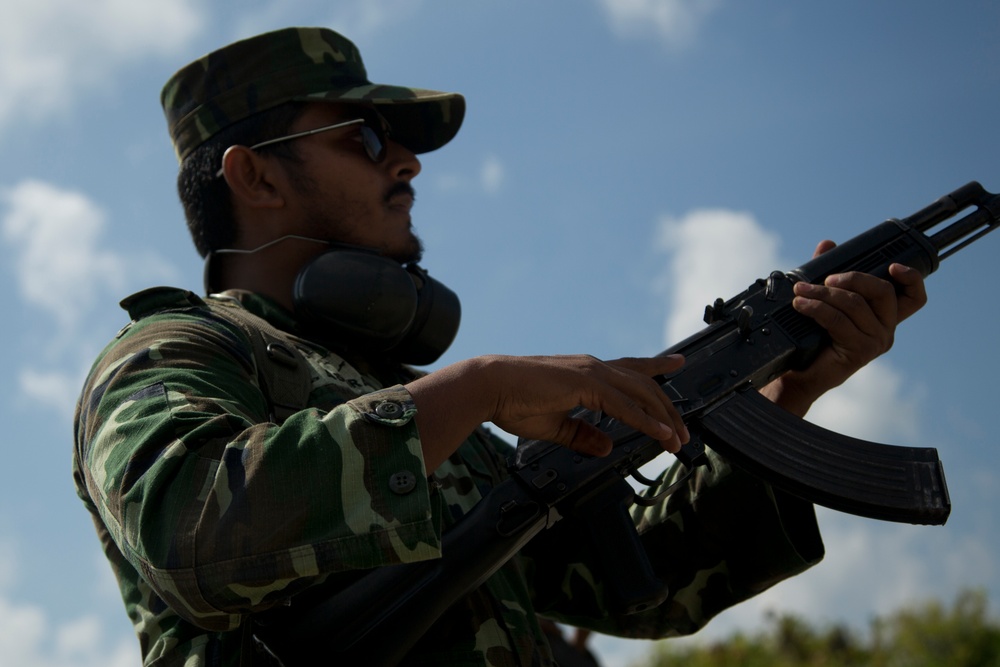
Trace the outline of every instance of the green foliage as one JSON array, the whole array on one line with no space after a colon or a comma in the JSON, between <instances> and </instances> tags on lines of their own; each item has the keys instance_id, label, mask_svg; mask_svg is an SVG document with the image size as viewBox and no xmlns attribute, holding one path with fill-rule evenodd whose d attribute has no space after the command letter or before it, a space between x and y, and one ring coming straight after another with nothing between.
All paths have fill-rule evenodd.
<instances>
[{"instance_id":1,"label":"green foliage","mask_svg":"<svg viewBox=\"0 0 1000 667\"><path fill-rule=\"evenodd\" d=\"M952 606L947 608L937 601L926 602L923 606L900 610L884 618L875 618L866 638L842 625L819 629L792 614L768 616L766 629L752 637L737 633L723 641L700 646L677 647L669 641L659 643L644 664L648 667L1000 667L1000 622L989 616L987 596L983 591L967 590L958 594Z\"/></svg>"}]
</instances>

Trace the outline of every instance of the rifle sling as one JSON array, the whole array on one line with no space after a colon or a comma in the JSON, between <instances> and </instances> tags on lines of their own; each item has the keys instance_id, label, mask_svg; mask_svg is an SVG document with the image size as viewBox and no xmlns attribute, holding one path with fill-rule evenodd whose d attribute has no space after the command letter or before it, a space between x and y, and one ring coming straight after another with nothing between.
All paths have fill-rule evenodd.
<instances>
[{"instance_id":1,"label":"rifle sling","mask_svg":"<svg viewBox=\"0 0 1000 667\"><path fill-rule=\"evenodd\" d=\"M262 318L246 310L234 299L222 299L210 302L214 312L241 327L247 334L252 344L260 388L268 402L271 422L280 424L293 414L307 407L312 384L309 365L286 333L281 331Z\"/></svg>"}]
</instances>

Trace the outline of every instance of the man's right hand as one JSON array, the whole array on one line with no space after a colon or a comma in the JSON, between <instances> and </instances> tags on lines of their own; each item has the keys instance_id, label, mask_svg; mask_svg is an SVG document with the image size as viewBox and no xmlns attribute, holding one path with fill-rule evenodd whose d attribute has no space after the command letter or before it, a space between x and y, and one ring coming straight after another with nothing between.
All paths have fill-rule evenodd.
<instances>
[{"instance_id":1,"label":"man's right hand","mask_svg":"<svg viewBox=\"0 0 1000 667\"><path fill-rule=\"evenodd\" d=\"M609 437L591 424L568 415L576 406L600 411L661 442L665 450L675 453L690 436L679 414L653 377L677 371L685 362L679 355L651 358L625 358L606 362L587 355L551 356L508 356L490 355L459 362L434 372L407 385L417 407L417 424L420 432L428 474L444 461L480 423L489 422L514 435L553 442L583 453L600 456L609 453L612 444Z\"/></svg>"}]
</instances>

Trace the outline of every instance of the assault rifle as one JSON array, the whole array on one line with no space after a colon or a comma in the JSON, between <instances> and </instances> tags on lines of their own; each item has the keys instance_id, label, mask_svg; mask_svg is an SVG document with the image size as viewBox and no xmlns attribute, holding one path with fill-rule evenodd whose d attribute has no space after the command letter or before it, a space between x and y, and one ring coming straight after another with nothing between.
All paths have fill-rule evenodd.
<instances>
[{"instance_id":1,"label":"assault rifle","mask_svg":"<svg viewBox=\"0 0 1000 667\"><path fill-rule=\"evenodd\" d=\"M935 525L945 524L951 508L943 471L936 449L892 446L858 440L812 425L773 405L755 390L783 373L807 366L829 341L824 330L792 308L793 284L801 280L820 284L828 275L856 270L888 278L888 266L895 261L917 269L925 276L935 271L941 261L1000 225L1000 198L973 181L905 219L889 219L790 272L775 271L726 302L720 299L706 309L706 328L661 354L682 353L687 361L678 372L657 378L684 418L693 438L678 456L691 468L704 462L704 442L723 456L777 487L811 502L873 519ZM577 415L598 425L615 441L611 454L600 458L584 456L548 442L522 442L509 466L510 475L443 536L443 558L375 569L333 596L319 587L293 599L291 607L259 619L254 634L289 667L308 663L317 644L338 664L395 665L442 613L464 594L480 585L535 536L567 516L586 516L597 538L592 542L602 563L614 607L626 614L660 605L667 591L654 574L627 510L633 503L652 504L671 489L637 497L627 477L655 486L637 470L663 452L658 442L601 414L581 410ZM973 205L977 210L931 234L932 229Z\"/></svg>"}]
</instances>

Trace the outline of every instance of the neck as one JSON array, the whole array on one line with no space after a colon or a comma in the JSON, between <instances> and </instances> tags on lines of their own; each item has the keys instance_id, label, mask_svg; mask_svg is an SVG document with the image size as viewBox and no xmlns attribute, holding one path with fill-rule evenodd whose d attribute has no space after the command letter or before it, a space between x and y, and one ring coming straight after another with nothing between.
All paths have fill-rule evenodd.
<instances>
[{"instance_id":1,"label":"neck","mask_svg":"<svg viewBox=\"0 0 1000 667\"><path fill-rule=\"evenodd\" d=\"M296 236L287 236L249 250L227 249L217 250L212 259L215 278L213 288L220 291L231 289L241 289L267 296L288 310L293 310L293 292L294 282L301 268L314 257L328 250L329 246L325 241Z\"/></svg>"}]
</instances>

